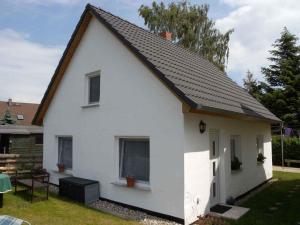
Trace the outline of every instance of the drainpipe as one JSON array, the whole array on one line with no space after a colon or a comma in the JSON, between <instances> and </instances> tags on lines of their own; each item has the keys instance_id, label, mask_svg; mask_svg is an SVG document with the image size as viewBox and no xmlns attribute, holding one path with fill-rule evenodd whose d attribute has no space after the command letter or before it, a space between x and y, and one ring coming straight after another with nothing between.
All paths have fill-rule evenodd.
<instances>
[{"instance_id":1,"label":"drainpipe","mask_svg":"<svg viewBox=\"0 0 300 225\"><path fill-rule=\"evenodd\" d=\"M281 147L282 161L282 167L284 167L284 153L283 138L283 120L281 123Z\"/></svg>"}]
</instances>

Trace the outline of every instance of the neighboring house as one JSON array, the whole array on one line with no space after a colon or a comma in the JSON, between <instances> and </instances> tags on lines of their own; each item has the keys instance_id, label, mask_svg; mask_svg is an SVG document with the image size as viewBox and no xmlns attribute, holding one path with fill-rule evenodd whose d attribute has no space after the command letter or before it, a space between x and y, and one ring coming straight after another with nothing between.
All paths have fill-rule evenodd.
<instances>
[{"instance_id":1,"label":"neighboring house","mask_svg":"<svg viewBox=\"0 0 300 225\"><path fill-rule=\"evenodd\" d=\"M31 123L34 116L38 108L39 104L25 103L13 102L11 98L7 101L0 101L0 154L21 154L42 153L43 145L43 132L42 127L33 125Z\"/></svg>"},{"instance_id":2,"label":"neighboring house","mask_svg":"<svg viewBox=\"0 0 300 225\"><path fill-rule=\"evenodd\" d=\"M44 127L44 165L51 173L51 183L58 184L58 178L71 175L100 181L100 197L185 220L186 225L196 220L197 216L208 213L213 205L225 202L230 196L237 197L268 180L272 177L272 157L270 124L280 122L276 117L212 64L199 56L139 27L100 9L87 5L49 85L33 122ZM127 188L125 178L130 175L138 179L135 188ZM231 171L232 161L236 158L242 162L242 169ZM263 153L267 159L263 164L257 162L257 153ZM67 169L65 173L57 173L57 163L64 164Z\"/></svg>"}]
</instances>

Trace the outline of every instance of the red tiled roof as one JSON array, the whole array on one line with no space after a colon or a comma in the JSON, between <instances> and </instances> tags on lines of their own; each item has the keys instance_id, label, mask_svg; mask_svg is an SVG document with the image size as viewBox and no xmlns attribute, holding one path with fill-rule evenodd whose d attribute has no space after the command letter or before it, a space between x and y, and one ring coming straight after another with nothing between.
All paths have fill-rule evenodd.
<instances>
[{"instance_id":1,"label":"red tiled roof","mask_svg":"<svg viewBox=\"0 0 300 225\"><path fill-rule=\"evenodd\" d=\"M0 120L2 119L5 114L5 113L8 109L13 119L16 121L15 125L21 125L28 126L32 125L32 120L38 108L39 104L29 103L11 102L10 107L8 101L0 101ZM23 115L24 120L18 120L17 115Z\"/></svg>"}]
</instances>

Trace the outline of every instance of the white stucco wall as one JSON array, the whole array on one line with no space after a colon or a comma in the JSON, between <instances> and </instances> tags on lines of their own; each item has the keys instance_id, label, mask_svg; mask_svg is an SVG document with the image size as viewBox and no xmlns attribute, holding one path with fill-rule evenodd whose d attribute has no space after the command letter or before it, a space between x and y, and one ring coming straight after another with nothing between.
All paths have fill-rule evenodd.
<instances>
[{"instance_id":1,"label":"white stucco wall","mask_svg":"<svg viewBox=\"0 0 300 225\"><path fill-rule=\"evenodd\" d=\"M58 184L59 173L55 172L58 155L57 135L73 135L73 168L72 172L74 176L99 180L101 197L105 198L180 218L184 218L183 201L183 176L184 120L181 102L111 33L101 24L93 18L60 84L44 119L44 165L51 173L51 182ZM111 183L118 179L118 164L117 160L118 146L115 139L121 136L132 137L141 136L150 137L150 185L151 191L140 190L118 186ZM101 82L100 107L82 108L84 104L85 73L101 70Z\"/></svg>"},{"instance_id":2,"label":"white stucco wall","mask_svg":"<svg viewBox=\"0 0 300 225\"><path fill-rule=\"evenodd\" d=\"M213 116L194 114L186 114L184 119L185 135L184 172L184 184L185 217L186 225L196 220L198 216L209 212L210 206L209 202L210 194L210 173L209 146L209 130L212 129L219 131L220 168L220 201L224 203L229 196L236 197L246 192L268 179L272 177L271 137L270 128L270 124L253 121L245 121ZM241 135L242 159L242 170L236 173L231 173L230 144L230 135ZM264 135L264 153L267 159L263 165L257 165L256 139L257 135ZM202 119L207 125L206 133L200 134L198 124Z\"/></svg>"},{"instance_id":3,"label":"white stucco wall","mask_svg":"<svg viewBox=\"0 0 300 225\"><path fill-rule=\"evenodd\" d=\"M93 18L61 82L44 119L44 167L51 172L51 182L58 184L58 178L62 176L55 171L58 155L57 136L70 134L73 138L73 166L72 175L100 181L101 197L184 219L187 224L196 220L197 216L209 212L210 182L209 137L209 129L217 129L220 136L219 142L220 150L220 201L224 203L229 196L235 197L249 190L272 176L271 145L270 126L265 123L251 122L198 114L183 114L181 102L117 39L101 24ZM112 183L118 180L118 150L117 137L136 137L150 137L150 191L141 190L118 186ZM85 97L86 73L101 70L101 86L100 103L98 107L86 108L80 107L85 105ZM230 167L230 158L229 141L230 135L241 135L243 171L232 175ZM264 135L264 151L267 158L264 165L256 165L256 135ZM200 135L198 125L201 119L207 124L207 131Z\"/></svg>"}]
</instances>

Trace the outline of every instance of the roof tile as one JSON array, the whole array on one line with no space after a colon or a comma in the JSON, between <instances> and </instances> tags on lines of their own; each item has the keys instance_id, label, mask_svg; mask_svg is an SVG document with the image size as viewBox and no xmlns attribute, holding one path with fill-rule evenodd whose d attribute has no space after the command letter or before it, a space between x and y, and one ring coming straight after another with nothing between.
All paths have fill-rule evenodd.
<instances>
[{"instance_id":1,"label":"roof tile","mask_svg":"<svg viewBox=\"0 0 300 225\"><path fill-rule=\"evenodd\" d=\"M101 21L109 25L113 30L123 38L138 52L143 55L146 60L162 74L166 77L165 78L175 85L176 89L181 91L185 96L203 110L216 111L222 110L228 113L238 114L276 121L280 120L242 88L230 79L226 74L221 71L214 65L199 55L181 47L129 22L122 19L98 8L88 5L92 11L101 17Z\"/></svg>"}]
</instances>

